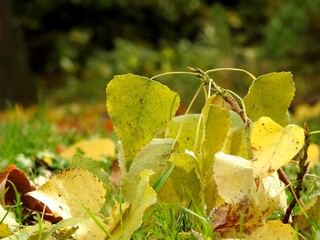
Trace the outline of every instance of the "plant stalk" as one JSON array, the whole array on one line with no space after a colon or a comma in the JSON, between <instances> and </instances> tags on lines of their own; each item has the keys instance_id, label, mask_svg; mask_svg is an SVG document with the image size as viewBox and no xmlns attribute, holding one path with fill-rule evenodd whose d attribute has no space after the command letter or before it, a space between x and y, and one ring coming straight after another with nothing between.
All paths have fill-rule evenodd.
<instances>
[{"instance_id":1,"label":"plant stalk","mask_svg":"<svg viewBox=\"0 0 320 240\"><path fill-rule=\"evenodd\" d=\"M297 176L296 181L297 183L293 193L293 198L290 204L287 209L285 214L282 220L283 223L288 223L292 212L298 201L300 200L301 196L301 192L303 188L303 180L308 168L309 163L306 162L308 157L308 150L310 143L310 134L307 126L305 123L304 127L305 133L305 142L303 147L301 151L302 151L299 159L299 171L297 172Z\"/></svg>"}]
</instances>

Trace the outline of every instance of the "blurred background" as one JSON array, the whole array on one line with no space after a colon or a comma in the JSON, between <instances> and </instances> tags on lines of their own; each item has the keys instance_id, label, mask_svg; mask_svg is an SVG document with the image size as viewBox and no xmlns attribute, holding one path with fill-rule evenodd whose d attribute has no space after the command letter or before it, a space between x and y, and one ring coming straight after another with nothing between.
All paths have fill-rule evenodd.
<instances>
[{"instance_id":1,"label":"blurred background","mask_svg":"<svg viewBox=\"0 0 320 240\"><path fill-rule=\"evenodd\" d=\"M187 66L198 67L205 70L220 67L233 67L246 69L257 76L274 71L292 71L297 89L294 103L307 102L312 104L320 98L320 5L318 0L263 0L259 1L249 0L233 0L221 1L199 0L60 0L53 1L37 0L0 0L0 109L15 103L28 105L43 101L50 101L55 104L66 103L72 101L95 102L105 101L105 89L107 82L117 74L132 73L150 77L162 72L173 71L187 71ZM225 72L215 76L220 85L244 94L251 82L243 73ZM194 86L199 83L179 75L162 80L179 92L187 102L194 93Z\"/></svg>"}]
</instances>

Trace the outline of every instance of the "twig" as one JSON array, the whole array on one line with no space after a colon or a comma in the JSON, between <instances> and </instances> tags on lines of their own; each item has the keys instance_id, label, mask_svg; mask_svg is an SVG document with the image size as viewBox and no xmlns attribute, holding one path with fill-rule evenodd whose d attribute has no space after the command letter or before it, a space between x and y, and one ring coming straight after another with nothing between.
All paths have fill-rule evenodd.
<instances>
[{"instance_id":1,"label":"twig","mask_svg":"<svg viewBox=\"0 0 320 240\"><path fill-rule=\"evenodd\" d=\"M224 101L231 105L232 110L238 114L247 126L249 126L252 122L246 115L245 111L242 109L240 107L235 99L231 94L233 94L237 96L238 97L236 94L229 90L226 90L219 86L211 79L210 78L207 73L215 71L226 70L235 70L239 71L239 69L223 69L225 68L213 70L209 70L205 72L198 68L187 67L191 72L196 73L201 82L209 86L209 90L210 89L219 95L224 99ZM250 76L255 79L254 75Z\"/></svg>"},{"instance_id":2,"label":"twig","mask_svg":"<svg viewBox=\"0 0 320 240\"><path fill-rule=\"evenodd\" d=\"M287 209L285 214L282 220L283 223L288 223L292 212L298 200L299 201L301 197L301 191L303 187L303 179L307 171L309 163L306 163L308 156L307 152L310 144L310 137L309 130L306 124L304 125L305 135L305 142L303 147L300 153L301 153L299 160L299 171L297 172L297 176L296 181L297 183L293 193L293 198L290 204Z\"/></svg>"},{"instance_id":3,"label":"twig","mask_svg":"<svg viewBox=\"0 0 320 240\"><path fill-rule=\"evenodd\" d=\"M280 180L286 185L284 186L288 186L289 190L293 196L295 194L293 189L292 184L286 174L283 170L282 168L281 168L277 170L278 175Z\"/></svg>"}]
</instances>

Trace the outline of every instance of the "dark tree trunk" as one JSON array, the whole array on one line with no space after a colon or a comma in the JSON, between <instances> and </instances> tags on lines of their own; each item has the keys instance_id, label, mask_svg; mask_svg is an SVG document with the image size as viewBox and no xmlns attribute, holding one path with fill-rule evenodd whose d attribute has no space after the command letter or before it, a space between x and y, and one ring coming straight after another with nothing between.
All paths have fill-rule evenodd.
<instances>
[{"instance_id":1,"label":"dark tree trunk","mask_svg":"<svg viewBox=\"0 0 320 240\"><path fill-rule=\"evenodd\" d=\"M14 26L14 17L11 0L0 0L0 108L4 108L6 106L6 102L17 103L27 105L35 102L36 98L36 94L35 85L30 76L25 50L23 47L23 40L22 35L19 31L18 27Z\"/></svg>"}]
</instances>

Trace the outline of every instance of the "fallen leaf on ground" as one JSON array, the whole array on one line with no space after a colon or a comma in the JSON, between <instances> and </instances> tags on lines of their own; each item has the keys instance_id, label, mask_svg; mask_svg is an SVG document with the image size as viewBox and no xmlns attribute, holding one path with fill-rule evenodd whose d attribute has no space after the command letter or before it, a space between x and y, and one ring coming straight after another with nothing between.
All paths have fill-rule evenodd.
<instances>
[{"instance_id":1,"label":"fallen leaf on ground","mask_svg":"<svg viewBox=\"0 0 320 240\"><path fill-rule=\"evenodd\" d=\"M104 206L106 191L101 181L89 171L83 168L74 167L62 171L55 175L45 184L36 190L28 193L29 196L40 201L51 209L55 217L60 217L64 219L75 217L82 218L86 220L80 224L79 230L76 231L75 236L79 239L88 239L86 238L94 239L98 236L105 236L105 234L95 223L91 218L86 209L98 218L99 211Z\"/></svg>"},{"instance_id":2,"label":"fallen leaf on ground","mask_svg":"<svg viewBox=\"0 0 320 240\"><path fill-rule=\"evenodd\" d=\"M25 173L21 170L16 168L13 164L10 164L5 171L0 174L0 193L3 194L4 204L8 206L15 206L17 199L16 193L20 194L20 198L22 203L23 211L23 215L27 215L30 212L35 211L41 214L43 214L43 218L48 221L57 222L61 220L61 216L53 216L51 209L44 204L40 201L29 196L28 193L32 191L36 190L36 188Z\"/></svg>"},{"instance_id":3,"label":"fallen leaf on ground","mask_svg":"<svg viewBox=\"0 0 320 240\"><path fill-rule=\"evenodd\" d=\"M95 160L102 160L104 156L105 157L109 157L114 158L116 154L115 145L113 141L109 139L96 139L92 140L84 140L77 143L66 149L60 153L61 156L66 159L71 159L78 151L83 152L83 154L87 157L89 157Z\"/></svg>"},{"instance_id":4,"label":"fallen leaf on ground","mask_svg":"<svg viewBox=\"0 0 320 240\"><path fill-rule=\"evenodd\" d=\"M319 157L320 159L320 152L319 145L318 145L314 143L310 143L307 154L308 156L306 163L310 162L308 167L310 168L315 166L319 166L320 164Z\"/></svg>"}]
</instances>

